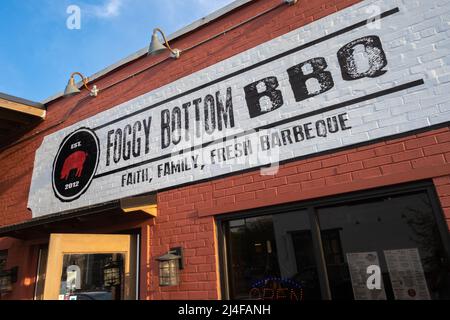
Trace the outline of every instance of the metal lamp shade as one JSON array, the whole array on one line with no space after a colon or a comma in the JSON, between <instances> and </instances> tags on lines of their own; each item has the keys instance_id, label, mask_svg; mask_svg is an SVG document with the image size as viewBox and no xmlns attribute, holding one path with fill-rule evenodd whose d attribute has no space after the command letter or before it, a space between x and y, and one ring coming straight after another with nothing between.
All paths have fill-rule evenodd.
<instances>
[{"instance_id":1,"label":"metal lamp shade","mask_svg":"<svg viewBox=\"0 0 450 320\"><path fill-rule=\"evenodd\" d=\"M161 42L156 33L155 32L152 36L152 39L149 47L148 54L149 55L155 55L167 50L167 46L166 48Z\"/></svg>"},{"instance_id":2,"label":"metal lamp shade","mask_svg":"<svg viewBox=\"0 0 450 320\"><path fill-rule=\"evenodd\" d=\"M73 76L69 81L65 89L64 94L65 97L73 96L74 95L80 93L80 91L76 85Z\"/></svg>"}]
</instances>

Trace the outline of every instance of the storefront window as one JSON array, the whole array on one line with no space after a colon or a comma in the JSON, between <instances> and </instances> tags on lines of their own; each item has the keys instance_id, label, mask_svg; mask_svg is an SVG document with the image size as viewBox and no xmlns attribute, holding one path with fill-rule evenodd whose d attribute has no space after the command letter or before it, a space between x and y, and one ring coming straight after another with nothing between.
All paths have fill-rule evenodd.
<instances>
[{"instance_id":1,"label":"storefront window","mask_svg":"<svg viewBox=\"0 0 450 320\"><path fill-rule=\"evenodd\" d=\"M423 190L401 193L396 192L386 196L358 196L358 201L335 201L336 205L314 205L285 213L277 213L275 208L270 215L224 221L229 285L229 295L231 299L297 300L312 300L325 298L351 300L367 300L450 299L450 282L447 238L439 228L436 214L428 188Z\"/></svg>"},{"instance_id":2,"label":"storefront window","mask_svg":"<svg viewBox=\"0 0 450 320\"><path fill-rule=\"evenodd\" d=\"M358 290L358 280L351 276L350 269L356 270L358 265L363 265L365 257L373 258L367 264L379 265L382 273L382 287L379 292L380 298L395 299L446 299L450 298L449 268L446 264L446 257L432 207L427 193L422 192L411 194L386 197L317 209L323 239L328 238L331 231L337 230L333 244L329 241L324 242L324 249L331 291L333 299L364 299L371 292L364 288Z\"/></svg>"},{"instance_id":3,"label":"storefront window","mask_svg":"<svg viewBox=\"0 0 450 320\"><path fill-rule=\"evenodd\" d=\"M309 222L306 212L296 212L230 221L227 225L229 244L229 250L231 285L231 299L239 299L299 300L308 299L320 299L320 293Z\"/></svg>"}]
</instances>

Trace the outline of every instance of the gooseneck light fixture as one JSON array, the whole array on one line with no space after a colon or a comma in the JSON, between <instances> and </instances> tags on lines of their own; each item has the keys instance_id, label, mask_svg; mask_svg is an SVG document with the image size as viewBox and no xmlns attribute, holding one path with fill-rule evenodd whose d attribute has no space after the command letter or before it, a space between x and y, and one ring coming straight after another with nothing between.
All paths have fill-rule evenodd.
<instances>
[{"instance_id":1,"label":"gooseneck light fixture","mask_svg":"<svg viewBox=\"0 0 450 320\"><path fill-rule=\"evenodd\" d=\"M171 56L176 59L180 58L181 52L179 49L172 49L170 46L164 33L161 29L157 28L156 27L153 31L152 39L149 47L148 54L149 55L156 55L166 50L168 50L171 52ZM163 42L162 44L158 36L158 31L162 36L164 41L164 45Z\"/></svg>"},{"instance_id":2,"label":"gooseneck light fixture","mask_svg":"<svg viewBox=\"0 0 450 320\"><path fill-rule=\"evenodd\" d=\"M75 73L72 73L69 80L64 92L64 97L67 97L75 95L81 92L75 82L74 76L77 75L82 79L83 85L90 93L91 96L95 97L97 96L99 91L96 85L94 85L91 90L88 86L88 78L84 77L81 73L77 72L73 72Z\"/></svg>"},{"instance_id":3,"label":"gooseneck light fixture","mask_svg":"<svg viewBox=\"0 0 450 320\"><path fill-rule=\"evenodd\" d=\"M148 51L147 56L156 55L168 50L171 52L171 57L176 59L180 58L181 53L189 51L206 43L230 32L275 10L286 5L291 6L297 4L299 0L280 0L279 4L262 12L257 14L252 17L234 25L227 29L216 34L189 47L182 50L172 48L169 44L167 38L162 30L156 27L153 31L151 42ZM92 89L88 89L88 79L78 72L76 72L71 75L68 85L67 85L64 93L64 97L72 96L81 92L75 83L74 76L79 75L82 79L84 87L90 91L90 95L96 97L100 90L94 85ZM142 73L166 60L163 60L149 66L108 86L106 88L102 88L102 91L108 89L141 73ZM164 40L162 42L158 36L159 32Z\"/></svg>"}]
</instances>

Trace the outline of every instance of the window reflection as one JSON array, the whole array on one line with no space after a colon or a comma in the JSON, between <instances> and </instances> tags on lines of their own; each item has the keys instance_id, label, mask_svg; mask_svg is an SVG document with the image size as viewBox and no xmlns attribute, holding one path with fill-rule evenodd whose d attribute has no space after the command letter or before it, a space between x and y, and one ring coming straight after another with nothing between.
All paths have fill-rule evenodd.
<instances>
[{"instance_id":1,"label":"window reflection","mask_svg":"<svg viewBox=\"0 0 450 320\"><path fill-rule=\"evenodd\" d=\"M381 197L371 197L361 200L322 207L309 208L316 214L312 223L317 223L320 230L320 239L313 236L307 209L289 212L235 220L225 222L227 245L228 274L231 299L291 300L296 301L322 299L319 278L330 288L332 299L358 300L365 299L450 299L450 280L448 255L442 240L427 190ZM367 287L368 267L375 273L379 274L375 290ZM319 274L317 266L320 262L323 255L326 266L326 274Z\"/></svg>"},{"instance_id":2,"label":"window reflection","mask_svg":"<svg viewBox=\"0 0 450 320\"><path fill-rule=\"evenodd\" d=\"M382 273L386 296L389 300L395 298L394 290L386 259L386 251L395 250L395 254L401 254L407 249L417 249L431 299L449 299L448 267L445 263L446 259L442 242L427 193L422 192L410 194L386 197L349 203L341 205L317 209L323 239L329 238L331 230L339 230L335 237L333 246L330 241L323 241L323 248L327 264L329 281L333 299L354 299L354 293L351 279L349 275L349 267L346 254L353 253L376 252L378 257Z\"/></svg>"},{"instance_id":3,"label":"window reflection","mask_svg":"<svg viewBox=\"0 0 450 320\"><path fill-rule=\"evenodd\" d=\"M63 263L60 292L60 299L87 300L120 300L123 295L123 280L124 276L123 271L122 264L125 258L123 254L66 254L63 259ZM117 268L110 267L117 266Z\"/></svg>"},{"instance_id":4,"label":"window reflection","mask_svg":"<svg viewBox=\"0 0 450 320\"><path fill-rule=\"evenodd\" d=\"M306 212L292 212L271 216L266 216L230 221L227 226L228 233L231 286L232 299L239 299L291 300L320 299L320 293L314 256L310 227Z\"/></svg>"},{"instance_id":5,"label":"window reflection","mask_svg":"<svg viewBox=\"0 0 450 320\"><path fill-rule=\"evenodd\" d=\"M7 255L7 250L0 250L0 272L6 269Z\"/></svg>"}]
</instances>

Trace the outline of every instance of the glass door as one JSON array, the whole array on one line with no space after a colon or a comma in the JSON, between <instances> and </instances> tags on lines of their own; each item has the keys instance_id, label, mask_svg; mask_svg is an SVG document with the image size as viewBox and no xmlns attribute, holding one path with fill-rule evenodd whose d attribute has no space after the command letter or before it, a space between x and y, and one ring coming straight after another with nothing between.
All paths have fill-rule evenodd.
<instances>
[{"instance_id":1,"label":"glass door","mask_svg":"<svg viewBox=\"0 0 450 320\"><path fill-rule=\"evenodd\" d=\"M44 300L136 300L136 243L133 235L103 235L81 234L52 234L50 238L44 290Z\"/></svg>"}]
</instances>

